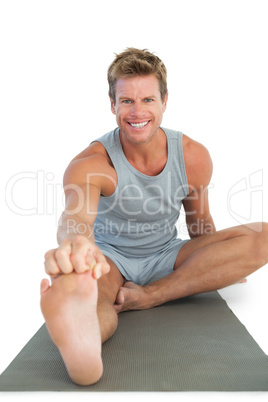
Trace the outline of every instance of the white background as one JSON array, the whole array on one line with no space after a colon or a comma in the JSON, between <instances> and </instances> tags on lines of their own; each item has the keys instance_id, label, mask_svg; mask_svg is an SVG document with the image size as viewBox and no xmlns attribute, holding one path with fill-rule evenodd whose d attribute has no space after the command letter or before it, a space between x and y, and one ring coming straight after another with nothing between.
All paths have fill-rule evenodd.
<instances>
[{"instance_id":1,"label":"white background","mask_svg":"<svg viewBox=\"0 0 268 402\"><path fill-rule=\"evenodd\" d=\"M48 249L56 247L56 225L63 208L62 189L62 176L69 161L93 140L117 126L110 110L106 72L115 54L129 47L147 48L163 59L168 71L169 102L162 126L182 131L208 148L215 164L210 195L212 216L218 229L259 220L268 221L267 184L268 170L266 138L268 134L268 75L267 43L268 33L267 1L256 0L194 1L149 0L121 1L8 1L0 2L0 73L1 187L1 201L0 366L0 374L44 322L39 307L39 283L44 276L43 255ZM262 348L268 355L267 300L267 265L249 277L248 284L232 286L220 292ZM266 395L258 394L253 396L257 401ZM192 394L184 394L184 400L190 400ZM252 398L248 392L242 399ZM233 394L233 398L239 398L239 394ZM43 393L38 398L47 398ZM217 400L225 395L219 394Z\"/></svg>"}]
</instances>

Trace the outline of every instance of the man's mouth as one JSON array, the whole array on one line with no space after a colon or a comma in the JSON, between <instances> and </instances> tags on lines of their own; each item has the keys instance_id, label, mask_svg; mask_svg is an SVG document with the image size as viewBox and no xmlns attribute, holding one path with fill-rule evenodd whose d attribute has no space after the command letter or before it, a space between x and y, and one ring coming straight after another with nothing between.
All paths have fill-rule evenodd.
<instances>
[{"instance_id":1,"label":"man's mouth","mask_svg":"<svg viewBox=\"0 0 268 402\"><path fill-rule=\"evenodd\" d=\"M150 120L149 121L138 123L131 123L129 122L130 125L135 128L142 128L146 126L149 122Z\"/></svg>"}]
</instances>

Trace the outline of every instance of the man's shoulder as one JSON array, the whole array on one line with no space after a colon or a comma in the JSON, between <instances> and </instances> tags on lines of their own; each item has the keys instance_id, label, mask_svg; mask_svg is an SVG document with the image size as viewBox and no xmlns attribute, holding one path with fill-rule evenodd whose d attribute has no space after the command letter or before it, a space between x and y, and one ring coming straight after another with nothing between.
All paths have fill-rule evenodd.
<instances>
[{"instance_id":1,"label":"man's shoulder","mask_svg":"<svg viewBox=\"0 0 268 402\"><path fill-rule=\"evenodd\" d=\"M184 159L188 182L194 186L203 185L207 185L211 179L213 168L212 160L210 154L208 150L204 145L197 141L184 134L183 137L183 149Z\"/></svg>"},{"instance_id":2,"label":"man's shoulder","mask_svg":"<svg viewBox=\"0 0 268 402\"><path fill-rule=\"evenodd\" d=\"M202 168L202 164L211 164L211 158L208 149L204 145L190 137L181 131L172 129L165 128L164 131L174 138L177 138L179 134L182 138L183 154L185 163L195 168Z\"/></svg>"},{"instance_id":3,"label":"man's shoulder","mask_svg":"<svg viewBox=\"0 0 268 402\"><path fill-rule=\"evenodd\" d=\"M92 142L89 146L73 158L67 167L64 174L64 185L67 185L71 183L75 183L80 184L88 182L89 175L95 175L96 179L99 177L102 178L106 176L114 176L114 169L108 154L104 146L100 142L96 141L97 142Z\"/></svg>"},{"instance_id":4,"label":"man's shoulder","mask_svg":"<svg viewBox=\"0 0 268 402\"><path fill-rule=\"evenodd\" d=\"M107 157L108 155L106 150L104 146L101 142L98 142L97 140L93 142L86 148L72 159L70 163L72 163L78 161L82 162L86 159L90 158L94 156L95 157L97 156L101 158L102 157Z\"/></svg>"},{"instance_id":5,"label":"man's shoulder","mask_svg":"<svg viewBox=\"0 0 268 402\"><path fill-rule=\"evenodd\" d=\"M207 149L204 145L197 141L191 138L185 134L183 134L183 148L186 153L187 151L187 156L192 157L196 157L201 154L202 157L205 157L210 154L209 153Z\"/></svg>"}]
</instances>

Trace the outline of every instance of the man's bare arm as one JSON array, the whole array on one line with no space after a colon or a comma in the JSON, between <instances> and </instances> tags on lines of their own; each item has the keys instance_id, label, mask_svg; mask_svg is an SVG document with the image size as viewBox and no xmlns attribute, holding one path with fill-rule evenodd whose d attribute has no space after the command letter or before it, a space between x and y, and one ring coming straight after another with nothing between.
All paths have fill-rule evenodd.
<instances>
[{"instance_id":1,"label":"man's bare arm","mask_svg":"<svg viewBox=\"0 0 268 402\"><path fill-rule=\"evenodd\" d=\"M212 161L208 150L201 144L192 140L188 137L184 136L184 156L189 189L189 195L183 200L183 204L186 215L186 222L188 231L191 238L197 237L201 235L215 233L216 230L214 222L210 212L208 195L209 187L213 169Z\"/></svg>"},{"instance_id":2,"label":"man's bare arm","mask_svg":"<svg viewBox=\"0 0 268 402\"><path fill-rule=\"evenodd\" d=\"M45 255L45 269L47 274L53 276L64 273L65 274L73 272L82 273L88 270L92 270L93 276L97 279L101 276L109 271L110 267L101 251L94 243L93 225L97 215L99 198L102 191L103 181L103 176L99 174L100 165L99 168L96 158L86 158L71 163L67 169L64 176L64 186L66 202L66 207L60 219L59 223L57 236L59 247L48 251Z\"/></svg>"},{"instance_id":3,"label":"man's bare arm","mask_svg":"<svg viewBox=\"0 0 268 402\"><path fill-rule=\"evenodd\" d=\"M204 190L202 189L200 190L193 190L191 193L183 202L184 207L186 215L186 223L188 231L190 238L194 238L206 234L212 234L216 232L216 228L212 217L210 213L208 201L208 189Z\"/></svg>"},{"instance_id":4,"label":"man's bare arm","mask_svg":"<svg viewBox=\"0 0 268 402\"><path fill-rule=\"evenodd\" d=\"M97 214L98 202L100 195L100 189L94 185L90 184L86 184L79 186L72 184L73 190L65 190L67 194L66 199L66 204L65 209L60 218L58 226L57 238L59 246L63 240L68 238L71 239L78 235L82 235L94 243L94 238L93 225Z\"/></svg>"}]
</instances>

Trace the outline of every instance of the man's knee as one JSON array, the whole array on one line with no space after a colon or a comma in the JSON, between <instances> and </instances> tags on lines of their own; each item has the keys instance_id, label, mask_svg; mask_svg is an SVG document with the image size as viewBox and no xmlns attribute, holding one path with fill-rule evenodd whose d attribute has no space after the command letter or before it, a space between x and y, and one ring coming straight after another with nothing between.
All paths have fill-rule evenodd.
<instances>
[{"instance_id":1,"label":"man's knee","mask_svg":"<svg viewBox=\"0 0 268 402\"><path fill-rule=\"evenodd\" d=\"M115 301L118 292L121 286L123 286L124 280L124 279L117 267L110 259L106 257L107 260L110 265L110 272L107 274L102 276L98 281L98 303L105 304L109 304L113 305Z\"/></svg>"},{"instance_id":2,"label":"man's knee","mask_svg":"<svg viewBox=\"0 0 268 402\"><path fill-rule=\"evenodd\" d=\"M258 222L250 225L250 229L251 229L249 233L250 239L250 248L254 256L255 261L257 262L259 266L262 266L268 263L268 223L264 222Z\"/></svg>"},{"instance_id":3,"label":"man's knee","mask_svg":"<svg viewBox=\"0 0 268 402\"><path fill-rule=\"evenodd\" d=\"M259 239L259 249L260 257L263 261L263 264L261 265L264 265L268 263L268 224L267 222L263 222L262 225L262 231L260 232Z\"/></svg>"}]
</instances>

